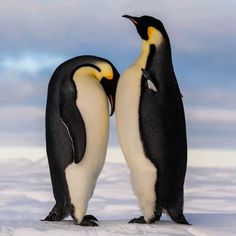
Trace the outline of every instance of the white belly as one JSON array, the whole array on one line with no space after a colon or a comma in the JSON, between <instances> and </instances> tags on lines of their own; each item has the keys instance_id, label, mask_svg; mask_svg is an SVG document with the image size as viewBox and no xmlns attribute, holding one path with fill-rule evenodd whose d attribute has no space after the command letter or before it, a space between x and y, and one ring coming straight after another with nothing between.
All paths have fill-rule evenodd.
<instances>
[{"instance_id":1,"label":"white belly","mask_svg":"<svg viewBox=\"0 0 236 236\"><path fill-rule=\"evenodd\" d=\"M88 200L89 200L93 193L97 178L101 171L104 164L108 142L109 128L109 109L106 95L99 81L91 77L83 77L75 80L77 91L77 98L76 103L85 124L86 132L86 150L83 158L81 162L77 164L73 163L66 168L66 175L71 201L75 208L75 215L79 223L80 223L87 209Z\"/></svg>"},{"instance_id":2,"label":"white belly","mask_svg":"<svg viewBox=\"0 0 236 236\"><path fill-rule=\"evenodd\" d=\"M155 191L156 173L156 169L152 163L146 157L144 153L143 147L140 136L139 125L139 107L141 88L141 69L137 66L132 66L126 71L122 75L119 80L116 95L116 117L118 133L121 146L124 155L131 172L131 180L134 193L136 194L139 200L139 203L144 215L146 220L150 219L154 215L155 199L156 201Z\"/></svg>"}]
</instances>

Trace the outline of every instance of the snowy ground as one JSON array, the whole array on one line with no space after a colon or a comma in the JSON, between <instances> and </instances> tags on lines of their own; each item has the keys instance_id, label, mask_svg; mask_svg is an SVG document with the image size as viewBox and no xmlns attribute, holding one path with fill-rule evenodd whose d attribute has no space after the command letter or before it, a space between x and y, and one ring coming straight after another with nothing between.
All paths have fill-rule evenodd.
<instances>
[{"instance_id":1,"label":"snowy ground","mask_svg":"<svg viewBox=\"0 0 236 236\"><path fill-rule=\"evenodd\" d=\"M0 152L0 236L11 236L15 235L28 236L40 236L55 235L59 236L108 235L171 235L178 236L190 235L205 236L212 235L216 236L221 235L230 236L236 235L236 152L201 150L191 150L189 153L189 165L187 173L185 188L185 209L186 217L193 226L183 226L175 224L166 216L164 215L161 222L151 225L146 225L126 224L132 218L140 215L136 199L132 193L129 178L129 173L119 149L109 149L107 157L107 161L100 177L93 197L90 202L88 212L95 215L99 220L99 227L93 228L83 227L74 225L70 218L62 222L42 222L39 220L45 217L53 205L53 199L46 158L38 158L39 152L33 150L31 155L27 154L25 159L17 158L9 159L12 152L17 153L17 149L6 149L11 151ZM24 154L23 150L18 151L18 156Z\"/></svg>"}]
</instances>

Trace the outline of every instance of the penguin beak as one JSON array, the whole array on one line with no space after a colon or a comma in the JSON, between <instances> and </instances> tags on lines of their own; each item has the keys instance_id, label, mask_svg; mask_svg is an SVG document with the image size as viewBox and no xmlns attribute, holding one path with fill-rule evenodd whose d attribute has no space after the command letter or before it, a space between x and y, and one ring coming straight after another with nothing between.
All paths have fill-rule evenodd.
<instances>
[{"instance_id":1,"label":"penguin beak","mask_svg":"<svg viewBox=\"0 0 236 236\"><path fill-rule=\"evenodd\" d=\"M114 75L113 79L109 80L107 78L103 77L100 82L104 89L108 99L110 103L111 110L110 112L110 116L112 116L115 110L115 97L117 84L118 82L119 74L117 75L114 74Z\"/></svg>"},{"instance_id":2,"label":"penguin beak","mask_svg":"<svg viewBox=\"0 0 236 236\"><path fill-rule=\"evenodd\" d=\"M139 17L135 17L127 15L123 15L122 17L128 18L130 20L137 26L139 21Z\"/></svg>"}]
</instances>

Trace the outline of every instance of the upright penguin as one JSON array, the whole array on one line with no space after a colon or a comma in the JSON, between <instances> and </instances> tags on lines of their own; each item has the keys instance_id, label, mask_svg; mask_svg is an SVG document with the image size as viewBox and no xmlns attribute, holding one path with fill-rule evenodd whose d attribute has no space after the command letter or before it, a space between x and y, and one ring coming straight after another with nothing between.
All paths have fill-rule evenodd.
<instances>
[{"instance_id":1,"label":"upright penguin","mask_svg":"<svg viewBox=\"0 0 236 236\"><path fill-rule=\"evenodd\" d=\"M172 219L176 222L182 224L188 224L183 214L183 188L185 176L187 159L187 148L185 118L181 95L175 75L172 63L170 42L165 29L161 21L149 16L135 17L125 15L125 17L131 20L136 27L139 34L143 41L141 54L137 61L126 70L121 76L118 83L116 95L116 116L119 138L123 152L131 173L131 181L134 193L138 198L140 207L144 216L131 220L130 223L152 223L160 219L163 210L166 210Z\"/></svg>"},{"instance_id":2,"label":"upright penguin","mask_svg":"<svg viewBox=\"0 0 236 236\"><path fill-rule=\"evenodd\" d=\"M111 115L113 114L115 106L115 95L119 74L111 62L102 58L91 56L79 56L65 62L58 67L53 74L48 86L48 92L46 110L46 143L47 153L54 196L56 201L55 205L45 220L50 221L60 221L70 213L75 223L85 226L97 226L96 218L90 215L84 216L86 212L89 199L91 198L96 182L104 164L108 142L109 128L109 108L106 95L111 102Z\"/></svg>"}]
</instances>

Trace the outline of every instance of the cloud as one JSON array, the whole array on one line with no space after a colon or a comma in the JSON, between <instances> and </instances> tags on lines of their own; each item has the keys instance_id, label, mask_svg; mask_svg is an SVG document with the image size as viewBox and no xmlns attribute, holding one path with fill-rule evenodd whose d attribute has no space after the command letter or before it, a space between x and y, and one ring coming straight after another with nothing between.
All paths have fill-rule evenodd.
<instances>
[{"instance_id":1,"label":"cloud","mask_svg":"<svg viewBox=\"0 0 236 236\"><path fill-rule=\"evenodd\" d=\"M110 49L114 47L113 45L124 46L138 45L137 35L132 33L135 29L131 29L131 25L120 17L125 14L141 15L148 14L158 17L164 21L172 40L174 47L180 50L184 50L197 52L202 51L225 47L234 47L236 35L233 25L228 23L236 20L235 12L236 4L233 0L219 1L220 0L203 2L184 0L175 4L171 1L164 0L138 1L133 0L127 1L110 1L106 0L102 2L91 0L50 1L46 3L39 0L34 1L26 0L22 0L20 5L16 0L12 0L1 3L1 15L0 28L1 32L7 32L1 38L1 51L6 53L9 49L14 52L22 49L26 51L40 51L63 54L77 52L84 52L84 47L89 47L93 42L99 47L107 47Z\"/></svg>"},{"instance_id":2,"label":"cloud","mask_svg":"<svg viewBox=\"0 0 236 236\"><path fill-rule=\"evenodd\" d=\"M0 146L7 146L10 148L14 146L28 146L26 147L35 146L45 146L45 140L44 133L42 132L34 132L27 131L23 132L0 132Z\"/></svg>"},{"instance_id":3,"label":"cloud","mask_svg":"<svg viewBox=\"0 0 236 236\"><path fill-rule=\"evenodd\" d=\"M213 88L209 82L209 85L204 87L205 88L199 87L185 88L184 91L185 91L184 96L184 102L187 106L192 107L200 107L206 110L210 109L211 110L222 110L220 111L229 110L227 111L235 110L235 104L231 101L236 101L236 95L235 91L236 87L236 84L231 83L220 86L219 84L218 86L214 85Z\"/></svg>"},{"instance_id":4,"label":"cloud","mask_svg":"<svg viewBox=\"0 0 236 236\"><path fill-rule=\"evenodd\" d=\"M232 23L236 21L236 2L232 0L221 1L217 0L202 1L182 0L177 3L170 0L151 0L147 1L125 0L116 1L74 0L65 1L61 0L44 1L38 0L33 1L27 0L18 1L14 0L1 2L0 29L2 33L0 49L0 67L1 71L0 80L0 111L3 115L0 119L0 143L15 143L44 144L44 113L47 91L47 85L52 73L60 63L74 56L85 54L92 54L105 57L112 61L121 72L133 62L140 52L141 39L137 35L135 27L120 15L127 14L139 16L146 14L152 15L163 20L171 40L175 70L184 98L190 146L213 145L219 146L221 141L231 147L236 145L234 129L235 123L235 108L234 104L236 84L235 80L236 32ZM114 120L111 121L111 144L118 144L117 139Z\"/></svg>"},{"instance_id":5,"label":"cloud","mask_svg":"<svg viewBox=\"0 0 236 236\"><path fill-rule=\"evenodd\" d=\"M185 112L186 116L187 131L188 137L188 146L192 148L211 148L226 149L230 148L231 149L235 148L236 144L236 110L234 109L221 108L203 107L186 106Z\"/></svg>"},{"instance_id":6,"label":"cloud","mask_svg":"<svg viewBox=\"0 0 236 236\"><path fill-rule=\"evenodd\" d=\"M0 114L1 114L0 118L0 122L1 126L8 126L10 127L15 125L18 124L18 125L27 124L30 122L40 120L44 118L44 110L40 108L38 108L34 106L9 106L11 107L5 106L7 107L0 107Z\"/></svg>"},{"instance_id":7,"label":"cloud","mask_svg":"<svg viewBox=\"0 0 236 236\"><path fill-rule=\"evenodd\" d=\"M208 124L213 124L236 125L236 110L217 109L207 108L189 108L187 109L186 110L186 115L189 121L192 122Z\"/></svg>"},{"instance_id":8,"label":"cloud","mask_svg":"<svg viewBox=\"0 0 236 236\"><path fill-rule=\"evenodd\" d=\"M9 106L3 107L4 106L0 107L0 115L1 113L0 120L0 127L2 132L6 132L7 131L11 132L20 131L28 131L37 130L42 128L42 122L44 119L44 109L35 107L36 106ZM36 127L37 125L41 127Z\"/></svg>"},{"instance_id":9,"label":"cloud","mask_svg":"<svg viewBox=\"0 0 236 236\"><path fill-rule=\"evenodd\" d=\"M56 56L44 54L35 54L37 55L31 54L27 54L29 55L11 56L7 56L3 58L0 62L0 67L1 67L5 70L23 72L33 73L31 74L37 73L41 70L43 70L58 66L61 62L65 60L66 59L59 56Z\"/></svg>"},{"instance_id":10,"label":"cloud","mask_svg":"<svg viewBox=\"0 0 236 236\"><path fill-rule=\"evenodd\" d=\"M12 106L17 105L29 105L34 106L41 105L41 106L45 104L47 91L47 85L53 70L48 70L46 74L44 70L38 73L32 73L25 71L26 68L19 71L15 70L11 68L6 68L1 71L0 77L0 107Z\"/></svg>"},{"instance_id":11,"label":"cloud","mask_svg":"<svg viewBox=\"0 0 236 236\"><path fill-rule=\"evenodd\" d=\"M45 134L44 121L44 108L33 106L23 106L7 106L6 107L2 106L0 108L0 131L1 129L0 136L0 145L2 146L26 145L24 146L31 145L45 145L45 139L44 132Z\"/></svg>"}]
</instances>

